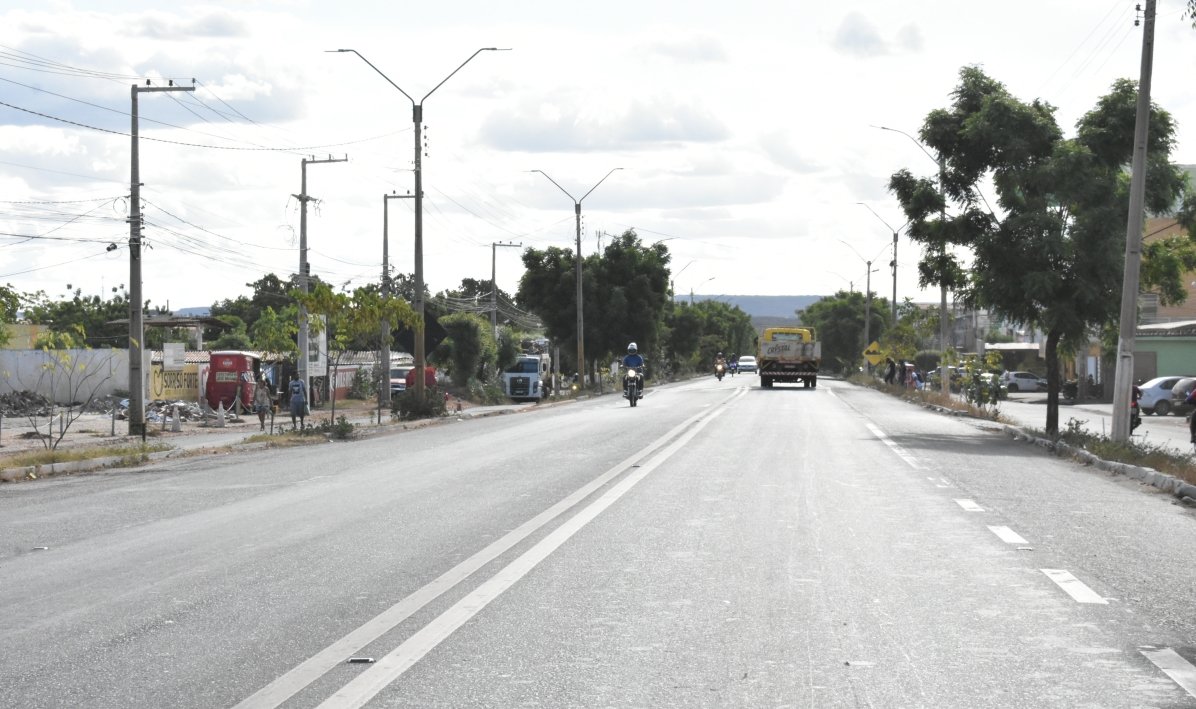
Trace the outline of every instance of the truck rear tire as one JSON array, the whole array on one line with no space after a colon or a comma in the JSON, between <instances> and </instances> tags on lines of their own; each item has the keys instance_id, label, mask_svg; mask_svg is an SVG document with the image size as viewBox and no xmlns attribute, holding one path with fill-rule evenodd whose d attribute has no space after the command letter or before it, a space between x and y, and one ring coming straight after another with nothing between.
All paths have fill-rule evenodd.
<instances>
[{"instance_id":1,"label":"truck rear tire","mask_svg":"<svg viewBox=\"0 0 1196 709\"><path fill-rule=\"evenodd\" d=\"M765 376L761 376L761 384L762 388L772 388L773 382L771 378Z\"/></svg>"}]
</instances>

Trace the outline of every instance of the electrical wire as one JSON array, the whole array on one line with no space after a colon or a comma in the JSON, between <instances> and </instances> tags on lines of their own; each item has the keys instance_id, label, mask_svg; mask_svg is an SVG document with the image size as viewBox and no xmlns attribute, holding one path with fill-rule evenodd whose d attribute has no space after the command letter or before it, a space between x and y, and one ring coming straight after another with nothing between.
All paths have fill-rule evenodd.
<instances>
[{"instance_id":1,"label":"electrical wire","mask_svg":"<svg viewBox=\"0 0 1196 709\"><path fill-rule=\"evenodd\" d=\"M370 142L394 135L402 131L398 131L377 136L346 142L313 146L273 147L254 147L222 146L202 144L158 138L141 135L138 139L162 143L198 148L217 150L256 152L292 152L320 150L337 147L342 147ZM124 137L131 137L131 134L120 131L98 127L36 111L0 101L0 105L19 111L82 128Z\"/></svg>"}]
</instances>

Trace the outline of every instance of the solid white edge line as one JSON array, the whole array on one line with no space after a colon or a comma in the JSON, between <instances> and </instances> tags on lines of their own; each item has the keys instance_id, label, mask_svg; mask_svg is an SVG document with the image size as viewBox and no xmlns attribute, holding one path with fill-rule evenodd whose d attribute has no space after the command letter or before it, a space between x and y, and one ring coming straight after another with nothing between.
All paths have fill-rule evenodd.
<instances>
[{"instance_id":1,"label":"solid white edge line","mask_svg":"<svg viewBox=\"0 0 1196 709\"><path fill-rule=\"evenodd\" d=\"M495 599L522 578L601 513L612 505L654 469L677 452L722 411L716 410L609 490L598 499L581 510L516 559L363 672L318 706L318 709L357 709L363 706Z\"/></svg>"},{"instance_id":2,"label":"solid white edge line","mask_svg":"<svg viewBox=\"0 0 1196 709\"><path fill-rule=\"evenodd\" d=\"M383 635L486 565L573 507L644 458L651 455L685 430L711 413L705 410L689 418L548 509L514 529L389 608L293 668L236 705L233 709L274 709L338 665L346 658ZM721 400L726 403L747 391L741 390Z\"/></svg>"},{"instance_id":3,"label":"solid white edge line","mask_svg":"<svg viewBox=\"0 0 1196 709\"><path fill-rule=\"evenodd\" d=\"M1172 649L1165 648L1157 650L1140 650L1140 652L1190 695L1196 698L1196 668Z\"/></svg>"},{"instance_id":4,"label":"solid white edge line","mask_svg":"<svg viewBox=\"0 0 1196 709\"><path fill-rule=\"evenodd\" d=\"M1099 604L1108 604L1108 601L1067 571L1058 569L1039 569L1050 579L1075 600L1080 603Z\"/></svg>"},{"instance_id":5,"label":"solid white edge line","mask_svg":"<svg viewBox=\"0 0 1196 709\"><path fill-rule=\"evenodd\" d=\"M872 433L913 469L917 470L921 468L917 460L908 454L897 444L888 437L885 433L872 423L868 422L866 426Z\"/></svg>"},{"instance_id":6,"label":"solid white edge line","mask_svg":"<svg viewBox=\"0 0 1196 709\"><path fill-rule=\"evenodd\" d=\"M963 509L970 512L984 512L984 509L971 499L955 499L954 501Z\"/></svg>"},{"instance_id":7,"label":"solid white edge line","mask_svg":"<svg viewBox=\"0 0 1196 709\"><path fill-rule=\"evenodd\" d=\"M1023 538L1007 526L988 526L988 529L991 531L1003 541L1010 544L1028 544L1028 541Z\"/></svg>"}]
</instances>

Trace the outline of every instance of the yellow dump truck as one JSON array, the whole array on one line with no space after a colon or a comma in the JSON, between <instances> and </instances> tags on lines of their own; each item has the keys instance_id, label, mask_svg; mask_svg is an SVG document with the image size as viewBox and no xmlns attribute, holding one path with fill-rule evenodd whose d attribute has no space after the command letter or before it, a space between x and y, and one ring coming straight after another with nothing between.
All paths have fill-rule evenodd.
<instances>
[{"instance_id":1,"label":"yellow dump truck","mask_svg":"<svg viewBox=\"0 0 1196 709\"><path fill-rule=\"evenodd\" d=\"M806 388L816 387L821 357L821 344L816 340L814 328L805 327L777 327L765 329L759 339L758 356L758 374L762 388L771 388L774 382L802 382Z\"/></svg>"}]
</instances>

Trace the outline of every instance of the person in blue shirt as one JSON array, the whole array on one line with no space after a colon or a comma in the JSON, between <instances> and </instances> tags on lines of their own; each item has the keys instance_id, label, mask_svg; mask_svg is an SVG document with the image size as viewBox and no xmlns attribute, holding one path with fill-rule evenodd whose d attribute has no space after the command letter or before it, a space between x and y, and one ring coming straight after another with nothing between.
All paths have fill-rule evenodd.
<instances>
[{"instance_id":1,"label":"person in blue shirt","mask_svg":"<svg viewBox=\"0 0 1196 709\"><path fill-rule=\"evenodd\" d=\"M642 397L643 393L643 376L644 358L638 353L638 349L635 342L630 342L627 349L627 354L623 359L623 366L638 372L639 376L637 377L638 395Z\"/></svg>"},{"instance_id":2,"label":"person in blue shirt","mask_svg":"<svg viewBox=\"0 0 1196 709\"><path fill-rule=\"evenodd\" d=\"M639 369L644 366L644 358L638 353L638 349L635 342L631 342L628 346L627 350L627 354L623 359L623 364L625 367Z\"/></svg>"},{"instance_id":3,"label":"person in blue shirt","mask_svg":"<svg viewBox=\"0 0 1196 709\"><path fill-rule=\"evenodd\" d=\"M292 420L292 425L294 429L297 417L299 424L298 429L303 429L307 403L307 395L305 383L300 379L297 374L292 374L288 389L290 397L290 413Z\"/></svg>"}]
</instances>

